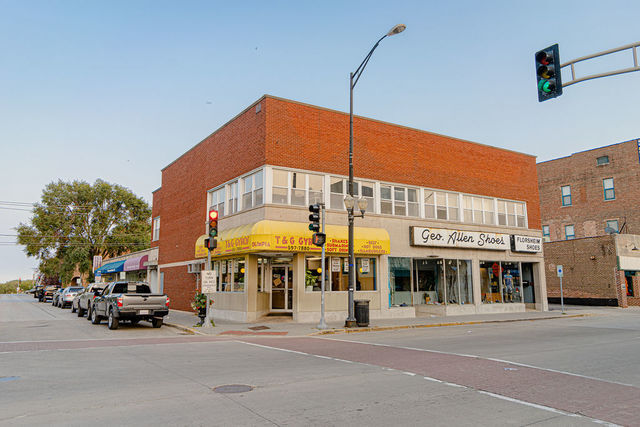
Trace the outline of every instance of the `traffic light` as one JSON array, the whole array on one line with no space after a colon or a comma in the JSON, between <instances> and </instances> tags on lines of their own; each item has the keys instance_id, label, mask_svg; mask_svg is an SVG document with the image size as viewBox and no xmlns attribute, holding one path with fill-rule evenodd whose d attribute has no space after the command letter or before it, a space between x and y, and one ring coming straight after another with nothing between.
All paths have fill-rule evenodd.
<instances>
[{"instance_id":1,"label":"traffic light","mask_svg":"<svg viewBox=\"0 0 640 427\"><path fill-rule=\"evenodd\" d=\"M309 230L310 230L317 233L320 229L320 223L319 225L320 217L320 206L317 204L313 204L309 206L309 211L312 213L309 215L309 219L310 223L309 226Z\"/></svg>"},{"instance_id":2,"label":"traffic light","mask_svg":"<svg viewBox=\"0 0 640 427\"><path fill-rule=\"evenodd\" d=\"M208 214L209 232L209 236L211 239L215 239L215 238L218 234L218 219L219 215L217 210L213 209L210 209Z\"/></svg>"},{"instance_id":3,"label":"traffic light","mask_svg":"<svg viewBox=\"0 0 640 427\"><path fill-rule=\"evenodd\" d=\"M312 241L313 245L318 246L320 247L324 245L326 241L326 235L325 233L321 233L315 232L312 237Z\"/></svg>"},{"instance_id":4,"label":"traffic light","mask_svg":"<svg viewBox=\"0 0 640 427\"><path fill-rule=\"evenodd\" d=\"M562 94L561 67L559 56L559 48L557 43L545 49L538 51L535 55L537 86L539 102L560 96Z\"/></svg>"}]
</instances>

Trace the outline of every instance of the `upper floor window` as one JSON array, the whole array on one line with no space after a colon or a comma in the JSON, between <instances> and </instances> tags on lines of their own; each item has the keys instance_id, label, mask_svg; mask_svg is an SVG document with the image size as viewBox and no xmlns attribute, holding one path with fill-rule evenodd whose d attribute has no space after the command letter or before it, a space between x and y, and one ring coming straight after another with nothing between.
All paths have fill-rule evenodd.
<instances>
[{"instance_id":1,"label":"upper floor window","mask_svg":"<svg viewBox=\"0 0 640 427\"><path fill-rule=\"evenodd\" d=\"M224 209L225 205L225 196L226 194L224 185L221 189L216 190L211 193L211 205L210 207L218 211L219 218L223 217L225 213Z\"/></svg>"},{"instance_id":2,"label":"upper floor window","mask_svg":"<svg viewBox=\"0 0 640 427\"><path fill-rule=\"evenodd\" d=\"M550 241L550 229L549 225L543 225L542 228L543 241L548 242Z\"/></svg>"},{"instance_id":3,"label":"upper floor window","mask_svg":"<svg viewBox=\"0 0 640 427\"><path fill-rule=\"evenodd\" d=\"M381 211L382 214L390 214L400 216L419 216L418 194L416 189L396 186L384 185L380 185Z\"/></svg>"},{"instance_id":4,"label":"upper floor window","mask_svg":"<svg viewBox=\"0 0 640 427\"><path fill-rule=\"evenodd\" d=\"M242 183L243 187L242 192L242 209L249 209L255 206L263 205L263 172L259 171L255 173L243 178Z\"/></svg>"},{"instance_id":5,"label":"upper floor window","mask_svg":"<svg viewBox=\"0 0 640 427\"><path fill-rule=\"evenodd\" d=\"M495 212L493 199L473 196L464 195L463 199L464 221L467 222L481 224L489 224L491 225L495 223ZM503 213L506 215L508 201L500 201L499 204L503 209Z\"/></svg>"},{"instance_id":6,"label":"upper floor window","mask_svg":"<svg viewBox=\"0 0 640 427\"><path fill-rule=\"evenodd\" d=\"M330 208L335 209L344 209L344 198L348 193L348 181L349 180L337 177L331 177L330 182ZM362 197L368 201L366 212L374 213L375 211L374 183L363 181L354 181L354 198Z\"/></svg>"},{"instance_id":7,"label":"upper floor window","mask_svg":"<svg viewBox=\"0 0 640 427\"><path fill-rule=\"evenodd\" d=\"M238 180L229 184L229 195L228 204L229 214L237 213L238 209Z\"/></svg>"},{"instance_id":8,"label":"upper floor window","mask_svg":"<svg viewBox=\"0 0 640 427\"><path fill-rule=\"evenodd\" d=\"M525 214L525 203L508 201L498 200L498 225L505 225L515 227L526 227Z\"/></svg>"},{"instance_id":9,"label":"upper floor window","mask_svg":"<svg viewBox=\"0 0 640 427\"><path fill-rule=\"evenodd\" d=\"M275 169L273 171L272 200L273 203L296 205L303 206L323 201L323 176L314 174L297 172L292 172Z\"/></svg>"},{"instance_id":10,"label":"upper floor window","mask_svg":"<svg viewBox=\"0 0 640 427\"><path fill-rule=\"evenodd\" d=\"M424 190L425 217L434 219L449 220L455 221L459 220L459 198L457 193L451 193L428 190Z\"/></svg>"},{"instance_id":11,"label":"upper floor window","mask_svg":"<svg viewBox=\"0 0 640 427\"><path fill-rule=\"evenodd\" d=\"M596 160L598 166L603 165L609 164L609 157L607 156L600 156L602 157L598 157Z\"/></svg>"},{"instance_id":12,"label":"upper floor window","mask_svg":"<svg viewBox=\"0 0 640 427\"><path fill-rule=\"evenodd\" d=\"M566 240L576 239L575 238L575 232L574 225L566 225L565 228L565 236Z\"/></svg>"},{"instance_id":13,"label":"upper floor window","mask_svg":"<svg viewBox=\"0 0 640 427\"><path fill-rule=\"evenodd\" d=\"M606 223L606 228L608 228L613 229L617 234L619 231L619 225L618 220L607 220ZM605 232L607 231L606 229Z\"/></svg>"},{"instance_id":14,"label":"upper floor window","mask_svg":"<svg viewBox=\"0 0 640 427\"><path fill-rule=\"evenodd\" d=\"M614 182L613 178L605 178L607 179L603 179L604 199L605 200L613 200L615 199L615 195Z\"/></svg>"},{"instance_id":15,"label":"upper floor window","mask_svg":"<svg viewBox=\"0 0 640 427\"><path fill-rule=\"evenodd\" d=\"M571 197L571 187L569 186L563 186L561 187L562 201L562 206L569 206L572 204Z\"/></svg>"},{"instance_id":16,"label":"upper floor window","mask_svg":"<svg viewBox=\"0 0 640 427\"><path fill-rule=\"evenodd\" d=\"M160 225L160 217L156 217L153 221L153 228L152 241L155 241L159 239Z\"/></svg>"}]
</instances>

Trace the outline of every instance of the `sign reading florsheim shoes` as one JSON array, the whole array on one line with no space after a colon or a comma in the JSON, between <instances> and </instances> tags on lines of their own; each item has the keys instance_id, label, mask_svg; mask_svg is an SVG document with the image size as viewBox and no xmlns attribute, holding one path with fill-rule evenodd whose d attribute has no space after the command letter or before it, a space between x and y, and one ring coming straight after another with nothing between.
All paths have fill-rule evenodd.
<instances>
[{"instance_id":1,"label":"sign reading florsheim shoes","mask_svg":"<svg viewBox=\"0 0 640 427\"><path fill-rule=\"evenodd\" d=\"M411 239L411 245L416 246L451 247L496 250L509 250L509 235L496 233L434 228L418 227L410 227Z\"/></svg>"}]
</instances>

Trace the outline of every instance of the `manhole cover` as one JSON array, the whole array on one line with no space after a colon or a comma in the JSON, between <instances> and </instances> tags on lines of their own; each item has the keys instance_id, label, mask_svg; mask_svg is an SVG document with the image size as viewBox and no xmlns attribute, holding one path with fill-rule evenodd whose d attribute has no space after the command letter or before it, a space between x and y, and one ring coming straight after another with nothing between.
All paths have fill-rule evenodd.
<instances>
[{"instance_id":1,"label":"manhole cover","mask_svg":"<svg viewBox=\"0 0 640 427\"><path fill-rule=\"evenodd\" d=\"M257 326L253 327L249 327L248 329L255 331L265 330L270 329L269 327L265 326Z\"/></svg>"},{"instance_id":2,"label":"manhole cover","mask_svg":"<svg viewBox=\"0 0 640 427\"><path fill-rule=\"evenodd\" d=\"M248 385L235 384L231 385L225 385L212 388L214 392L219 393L242 393L250 391L254 388L253 387Z\"/></svg>"}]
</instances>

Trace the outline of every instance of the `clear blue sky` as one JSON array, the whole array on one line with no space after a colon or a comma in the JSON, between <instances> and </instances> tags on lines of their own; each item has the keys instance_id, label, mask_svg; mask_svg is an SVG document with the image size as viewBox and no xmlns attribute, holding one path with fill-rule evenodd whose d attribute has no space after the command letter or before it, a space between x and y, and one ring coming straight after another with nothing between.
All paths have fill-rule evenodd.
<instances>
[{"instance_id":1,"label":"clear blue sky","mask_svg":"<svg viewBox=\"0 0 640 427\"><path fill-rule=\"evenodd\" d=\"M358 65L376 40L398 22L408 25L406 32L382 41L355 91L355 114L536 155L540 161L563 156L570 153L639 137L638 98L640 91L640 72L582 83L566 88L562 97L539 104L536 97L533 52L557 42L564 61L640 40L640 1L396 1L392 2L352 1L245 1L241 2L215 1L0 1L0 160L0 201L37 202L45 185L56 179L94 181L98 178L124 185L151 203L151 192L160 186L161 169L265 93L348 112L348 74ZM26 259L20 246L0 244L0 281L31 276L37 261ZM29 218L29 211L0 210L0 234L15 234L13 227ZM586 73L632 64L628 56L582 68ZM13 236L0 236L0 242L15 241Z\"/></svg>"}]
</instances>

